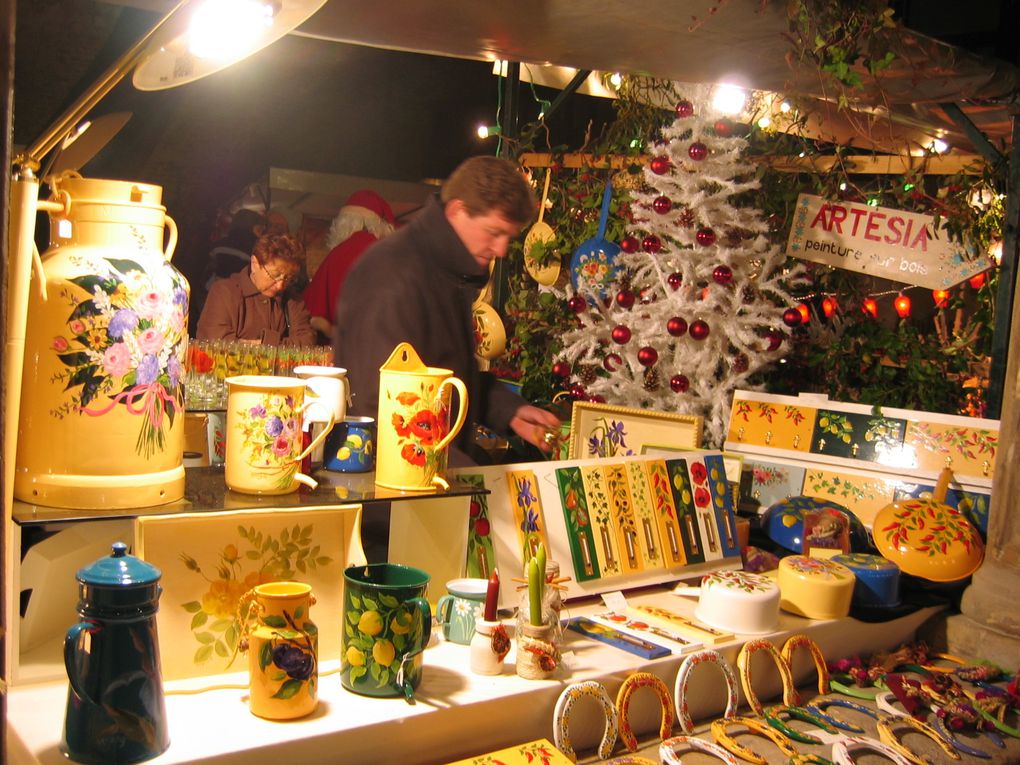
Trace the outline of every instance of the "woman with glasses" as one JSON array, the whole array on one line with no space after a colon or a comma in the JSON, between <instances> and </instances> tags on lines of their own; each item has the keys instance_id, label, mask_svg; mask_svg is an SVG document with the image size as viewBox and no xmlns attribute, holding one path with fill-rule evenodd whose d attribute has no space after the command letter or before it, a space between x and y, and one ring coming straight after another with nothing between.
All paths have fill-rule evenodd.
<instances>
[{"instance_id":1,"label":"woman with glasses","mask_svg":"<svg viewBox=\"0 0 1020 765\"><path fill-rule=\"evenodd\" d=\"M287 234L265 234L256 241L248 267L228 278L217 281L211 287L197 326L196 339L245 341L270 345L314 345L315 337L308 312L301 298L289 294L287 287L300 274L305 258L304 247L295 236Z\"/></svg>"}]
</instances>

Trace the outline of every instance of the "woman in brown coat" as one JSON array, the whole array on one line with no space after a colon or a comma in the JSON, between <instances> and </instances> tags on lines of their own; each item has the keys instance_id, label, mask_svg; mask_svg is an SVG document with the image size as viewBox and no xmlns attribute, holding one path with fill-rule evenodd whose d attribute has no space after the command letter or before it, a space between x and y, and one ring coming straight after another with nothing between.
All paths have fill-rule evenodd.
<instances>
[{"instance_id":1,"label":"woman in brown coat","mask_svg":"<svg viewBox=\"0 0 1020 765\"><path fill-rule=\"evenodd\" d=\"M271 345L315 345L315 333L311 326L309 314L302 300L287 294L287 286L298 276L305 258L304 246L293 235L265 234L256 241L249 266L225 279L218 280L211 287L197 326L196 338L204 340L220 339L246 341Z\"/></svg>"}]
</instances>

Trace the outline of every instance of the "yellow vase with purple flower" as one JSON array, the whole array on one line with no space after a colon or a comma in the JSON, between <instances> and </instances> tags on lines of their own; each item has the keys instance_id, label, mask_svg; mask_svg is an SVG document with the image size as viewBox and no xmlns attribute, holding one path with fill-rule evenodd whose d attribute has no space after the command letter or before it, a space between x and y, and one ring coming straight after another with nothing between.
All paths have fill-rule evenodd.
<instances>
[{"instance_id":1,"label":"yellow vase with purple flower","mask_svg":"<svg viewBox=\"0 0 1020 765\"><path fill-rule=\"evenodd\" d=\"M238 612L242 630L241 649L247 651L249 658L250 687L249 702L251 712L259 717L275 720L293 719L311 714L317 708L318 654L318 635L316 626L309 617L309 610L314 601L309 584L292 581L259 584L241 599Z\"/></svg>"},{"instance_id":2,"label":"yellow vase with purple flower","mask_svg":"<svg viewBox=\"0 0 1020 765\"><path fill-rule=\"evenodd\" d=\"M7 381L22 388L14 494L28 503L57 507L118 508L163 504L183 498L184 385L189 293L188 281L169 263L177 240L176 226L161 204L161 187L136 182L86 179L72 172L49 180L53 196L46 203L50 219L50 245L31 281L23 379Z\"/></svg>"}]
</instances>

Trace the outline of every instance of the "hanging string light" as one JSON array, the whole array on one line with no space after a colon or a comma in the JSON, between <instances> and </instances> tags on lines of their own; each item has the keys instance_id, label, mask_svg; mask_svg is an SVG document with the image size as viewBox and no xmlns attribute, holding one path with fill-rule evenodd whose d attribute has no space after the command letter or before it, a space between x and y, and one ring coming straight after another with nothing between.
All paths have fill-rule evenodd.
<instances>
[{"instance_id":1,"label":"hanging string light","mask_svg":"<svg viewBox=\"0 0 1020 765\"><path fill-rule=\"evenodd\" d=\"M901 293L894 299L894 308L897 314L901 318L906 318L910 316L911 310L911 299L906 295Z\"/></svg>"},{"instance_id":2,"label":"hanging string light","mask_svg":"<svg viewBox=\"0 0 1020 765\"><path fill-rule=\"evenodd\" d=\"M810 320L810 310L807 304L802 302L797 305L796 308L800 316L802 324L808 324Z\"/></svg>"},{"instance_id":3,"label":"hanging string light","mask_svg":"<svg viewBox=\"0 0 1020 765\"><path fill-rule=\"evenodd\" d=\"M829 295L823 299L821 304L823 313L826 318L831 318L838 310L838 303L834 296Z\"/></svg>"},{"instance_id":4,"label":"hanging string light","mask_svg":"<svg viewBox=\"0 0 1020 765\"><path fill-rule=\"evenodd\" d=\"M936 308L942 309L947 307L951 293L947 290L936 289L932 291L932 295Z\"/></svg>"},{"instance_id":5,"label":"hanging string light","mask_svg":"<svg viewBox=\"0 0 1020 765\"><path fill-rule=\"evenodd\" d=\"M867 297L862 302L861 308L864 313L869 315L873 318L877 318L878 309L876 300L872 297Z\"/></svg>"}]
</instances>

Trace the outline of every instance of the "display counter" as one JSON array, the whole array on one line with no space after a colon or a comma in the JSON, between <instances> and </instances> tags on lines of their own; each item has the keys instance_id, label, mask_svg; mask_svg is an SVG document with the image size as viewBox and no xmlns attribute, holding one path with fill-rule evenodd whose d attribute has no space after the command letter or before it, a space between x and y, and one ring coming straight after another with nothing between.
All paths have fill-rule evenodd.
<instances>
[{"instance_id":1,"label":"display counter","mask_svg":"<svg viewBox=\"0 0 1020 765\"><path fill-rule=\"evenodd\" d=\"M514 675L513 652L507 657L502 676L476 676L468 670L468 648L434 637L425 655L425 676L413 705L401 699L366 698L346 691L339 685L338 661L322 658L318 710L306 719L275 723L252 716L247 707L247 673L166 683L171 747L151 764L202 763L221 765L297 762L307 765L334 763L443 763L542 737L552 739L553 711L561 691L572 682L593 679L602 682L613 696L629 673L646 670L660 676L671 690L683 656L676 654L649 661L566 631L563 644L564 664L550 680L524 680ZM13 765L55 765L68 762L59 751L68 683L55 681L13 688L8 699L8 764ZM792 634L808 634L829 657L869 654L912 640L917 629L938 609L929 607L883 623L864 623L849 618L814 622L783 612L779 630L767 637L778 647ZM716 672L694 672L689 689L690 711L696 721L722 712L726 696ZM569 730L576 750L584 757L596 746L603 730L594 703L580 708ZM635 695L630 718L640 741L656 738L660 714L651 694ZM755 657L754 680L756 694L764 700L779 696L779 675L766 656ZM695 603L658 588L631 595L629 603L662 605L691 616ZM713 646L735 667L737 653L747 638L741 637ZM813 670L808 656L800 656L793 669L799 683L812 682ZM589 614L601 608L598 602L569 605L569 615ZM216 685L231 687L193 692Z\"/></svg>"}]
</instances>

